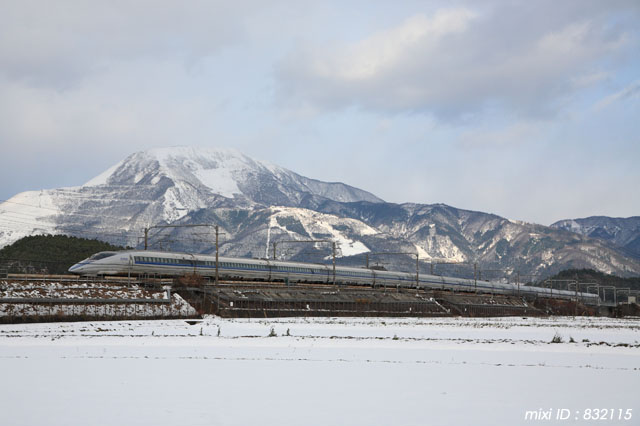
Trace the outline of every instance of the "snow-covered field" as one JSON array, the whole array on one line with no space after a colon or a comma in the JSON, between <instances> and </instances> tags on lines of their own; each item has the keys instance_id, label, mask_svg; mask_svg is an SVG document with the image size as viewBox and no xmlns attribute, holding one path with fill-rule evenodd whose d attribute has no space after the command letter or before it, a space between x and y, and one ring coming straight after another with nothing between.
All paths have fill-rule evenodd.
<instances>
[{"instance_id":1,"label":"snow-covered field","mask_svg":"<svg viewBox=\"0 0 640 426\"><path fill-rule=\"evenodd\" d=\"M403 319L375 318L341 318L230 320L211 317L192 325L182 320L0 325L0 363L2 374L0 405L2 424L15 425L450 425L587 424L640 424L640 319L577 318L525 319L521 318L471 319L467 318ZM596 409L609 409L606 420L592 420ZM524 420L535 411L539 420ZM551 343L555 335L563 343ZM542 420L547 411L552 420ZM568 415L567 420L554 420Z\"/></svg>"}]
</instances>

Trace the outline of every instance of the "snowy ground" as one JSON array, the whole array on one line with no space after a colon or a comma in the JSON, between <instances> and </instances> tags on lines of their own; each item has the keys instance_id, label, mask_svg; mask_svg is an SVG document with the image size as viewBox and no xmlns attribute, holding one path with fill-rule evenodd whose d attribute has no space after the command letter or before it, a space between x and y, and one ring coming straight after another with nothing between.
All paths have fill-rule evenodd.
<instances>
[{"instance_id":1,"label":"snowy ground","mask_svg":"<svg viewBox=\"0 0 640 426\"><path fill-rule=\"evenodd\" d=\"M210 318L192 325L180 320L6 325L0 325L0 362L3 384L0 388L1 424L22 425L446 425L587 424L640 424L640 319L560 318L545 319L499 318L372 319L368 318L233 320ZM587 420L587 410L614 409L613 420ZM552 420L525 420L527 410L543 414L550 409ZM554 420L558 414L571 416L566 421ZM631 408L631 420L617 420L627 415ZM557 335L563 343L549 343Z\"/></svg>"}]
</instances>

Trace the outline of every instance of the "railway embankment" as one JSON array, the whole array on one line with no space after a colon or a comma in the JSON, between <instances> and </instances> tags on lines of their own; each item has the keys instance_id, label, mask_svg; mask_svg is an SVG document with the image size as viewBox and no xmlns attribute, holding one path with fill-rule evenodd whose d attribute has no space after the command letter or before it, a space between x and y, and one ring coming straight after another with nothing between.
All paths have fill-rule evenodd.
<instances>
[{"instance_id":1,"label":"railway embankment","mask_svg":"<svg viewBox=\"0 0 640 426\"><path fill-rule=\"evenodd\" d=\"M515 296L420 290L401 288L374 288L321 285L286 285L282 283L223 283L216 285L189 282L175 287L175 291L180 294L202 315L211 314L226 318L260 318L302 316L313 317L331 316L428 317L445 317L449 316L478 317L526 316L533 317L560 315L599 315L598 311L581 304L569 303L553 304L554 300L540 299L529 300Z\"/></svg>"},{"instance_id":2,"label":"railway embankment","mask_svg":"<svg viewBox=\"0 0 640 426\"><path fill-rule=\"evenodd\" d=\"M143 283L139 282L87 279L61 276L55 277L29 277L0 279L0 323L46 322L69 321L147 319L198 317L196 310L178 294L171 291L171 286L166 286L161 283Z\"/></svg>"},{"instance_id":3,"label":"railway embankment","mask_svg":"<svg viewBox=\"0 0 640 426\"><path fill-rule=\"evenodd\" d=\"M401 288L374 288L359 286L342 286L311 284L296 284L236 281L226 281L216 285L203 279L143 280L122 278L110 279L81 278L73 276L35 276L0 278L0 323L150 319L197 318L207 315L215 315L225 318L319 317L496 317L513 316L534 317L559 315L582 316L638 316L640 309L638 305L598 308L568 300L548 299L527 299L515 296Z\"/></svg>"}]
</instances>

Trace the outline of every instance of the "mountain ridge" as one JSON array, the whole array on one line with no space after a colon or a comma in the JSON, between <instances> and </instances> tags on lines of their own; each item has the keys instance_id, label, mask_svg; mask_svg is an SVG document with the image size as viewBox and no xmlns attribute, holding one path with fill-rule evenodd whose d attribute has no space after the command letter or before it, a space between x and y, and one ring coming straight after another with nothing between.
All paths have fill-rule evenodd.
<instances>
[{"instance_id":1,"label":"mountain ridge","mask_svg":"<svg viewBox=\"0 0 640 426\"><path fill-rule=\"evenodd\" d=\"M366 253L391 252L417 253L425 269L439 262L456 262L468 272L474 262L486 270L502 270L504 275L527 274L547 275L567 267L596 269L625 276L640 273L640 261L630 258L612 243L560 228L510 220L493 214L455 208L444 204L388 203L370 193L342 183L330 183L312 179L272 164L255 160L235 150L200 149L191 147L172 147L134 153L81 186L21 193L0 205L0 247L27 235L42 233L94 236L122 245L139 246L143 228L163 224L217 223L221 226L224 238L220 248L222 254L255 257L267 257L273 242L280 240L328 239L337 240L340 262L362 264ZM161 233L151 233L150 243L174 249L193 250L183 243L184 238L193 239L186 230L175 229ZM326 261L328 249L320 244L304 247L300 244L288 246L283 254L292 259ZM415 270L415 255L381 260L396 268ZM196 249L202 251L213 250L210 245Z\"/></svg>"},{"instance_id":2,"label":"mountain ridge","mask_svg":"<svg viewBox=\"0 0 640 426\"><path fill-rule=\"evenodd\" d=\"M559 229L563 229L583 235L609 242L619 248L624 252L633 257L640 260L640 216L633 216L625 218L619 217L593 216L583 218L559 220L549 226Z\"/></svg>"}]
</instances>

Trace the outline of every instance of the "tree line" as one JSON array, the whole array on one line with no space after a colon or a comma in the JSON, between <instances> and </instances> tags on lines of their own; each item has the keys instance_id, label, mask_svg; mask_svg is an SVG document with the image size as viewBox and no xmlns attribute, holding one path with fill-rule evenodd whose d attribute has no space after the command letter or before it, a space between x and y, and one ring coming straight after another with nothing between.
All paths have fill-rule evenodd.
<instances>
[{"instance_id":1,"label":"tree line","mask_svg":"<svg viewBox=\"0 0 640 426\"><path fill-rule=\"evenodd\" d=\"M72 265L100 251L115 251L124 250L125 248L94 239L87 239L63 235L38 235L25 237L4 248L0 249L0 269L9 273L33 273L56 274L66 274Z\"/></svg>"}]
</instances>

